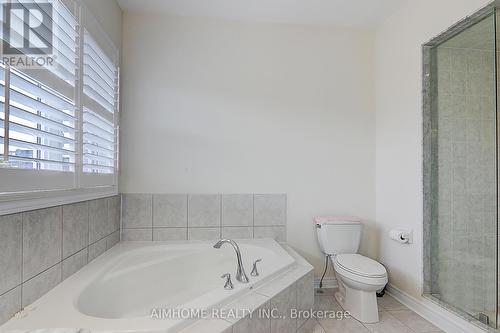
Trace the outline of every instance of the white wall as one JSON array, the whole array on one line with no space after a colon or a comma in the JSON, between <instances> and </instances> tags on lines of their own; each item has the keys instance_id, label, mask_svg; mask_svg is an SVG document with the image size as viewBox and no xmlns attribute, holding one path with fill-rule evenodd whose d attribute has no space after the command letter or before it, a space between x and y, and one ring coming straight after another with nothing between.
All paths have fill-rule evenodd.
<instances>
[{"instance_id":1,"label":"white wall","mask_svg":"<svg viewBox=\"0 0 500 333\"><path fill-rule=\"evenodd\" d=\"M108 36L117 48L121 50L122 36L122 11L118 4L116 0L81 0L83 4L87 7L97 20L102 29Z\"/></svg>"},{"instance_id":2,"label":"white wall","mask_svg":"<svg viewBox=\"0 0 500 333\"><path fill-rule=\"evenodd\" d=\"M391 284L417 298L421 296L423 275L422 260L422 139L421 45L467 15L472 13L489 2L484 0L424 0L414 1L403 7L382 25L376 32L376 220L380 230L380 259L389 269ZM386 234L390 228L404 227L413 229L415 237L414 245L402 246L387 239Z\"/></svg>"},{"instance_id":3,"label":"white wall","mask_svg":"<svg viewBox=\"0 0 500 333\"><path fill-rule=\"evenodd\" d=\"M316 266L317 272L323 268L323 260L318 249L312 217L319 214L355 214L367 219L368 229L372 229L374 214L374 162L375 156L373 64L373 34L368 32L265 23L250 23L194 18L166 17L124 13L123 42L121 152L120 192L221 193L288 193L288 241ZM376 258L375 239L364 241L364 252Z\"/></svg>"}]
</instances>

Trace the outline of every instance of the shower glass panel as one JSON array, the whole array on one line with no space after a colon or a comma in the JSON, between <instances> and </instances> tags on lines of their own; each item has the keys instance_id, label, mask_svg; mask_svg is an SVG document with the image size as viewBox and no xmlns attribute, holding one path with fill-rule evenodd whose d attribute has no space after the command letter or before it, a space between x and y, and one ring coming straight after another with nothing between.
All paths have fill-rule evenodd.
<instances>
[{"instance_id":1,"label":"shower glass panel","mask_svg":"<svg viewBox=\"0 0 500 333\"><path fill-rule=\"evenodd\" d=\"M429 161L430 183L429 192L430 214L428 259L426 294L465 316L472 316L477 320L492 327L497 327L497 143L495 14L493 9L490 14L481 16L478 21L459 31L429 48L429 73L430 147Z\"/></svg>"}]
</instances>

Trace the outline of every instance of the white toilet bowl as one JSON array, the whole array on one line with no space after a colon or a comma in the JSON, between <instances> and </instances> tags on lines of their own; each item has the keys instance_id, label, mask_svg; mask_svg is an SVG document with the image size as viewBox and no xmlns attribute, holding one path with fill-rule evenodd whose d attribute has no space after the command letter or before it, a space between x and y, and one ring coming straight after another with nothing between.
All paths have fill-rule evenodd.
<instances>
[{"instance_id":1,"label":"white toilet bowl","mask_svg":"<svg viewBox=\"0 0 500 333\"><path fill-rule=\"evenodd\" d=\"M344 309L349 312L351 316L364 323L374 323L379 321L377 300L376 297L376 292L384 287L388 281L386 269L379 263L371 259L358 254L342 254L331 257L339 285L339 291L335 295L336 299Z\"/></svg>"}]
</instances>

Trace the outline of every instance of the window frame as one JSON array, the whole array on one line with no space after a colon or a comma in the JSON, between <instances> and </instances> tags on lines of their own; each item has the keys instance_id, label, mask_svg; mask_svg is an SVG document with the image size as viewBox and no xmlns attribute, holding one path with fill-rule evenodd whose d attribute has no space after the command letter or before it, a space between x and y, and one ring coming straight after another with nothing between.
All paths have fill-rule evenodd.
<instances>
[{"instance_id":1,"label":"window frame","mask_svg":"<svg viewBox=\"0 0 500 333\"><path fill-rule=\"evenodd\" d=\"M118 193L119 155L120 81L119 50L100 26L95 18L79 0L52 0L65 8L76 20L76 58L77 66L75 84L75 154L75 167L74 172L9 168L8 166L0 166L0 215L8 214L94 199L115 195ZM87 24L93 26L92 32L87 31L113 63L115 74L115 95L113 115L114 137L114 172L109 174L89 173L83 173L83 134L84 84L83 80L84 60L83 61L84 33ZM6 80L5 90L10 90L10 85ZM103 40L110 45L100 45ZM112 55L108 54L109 50L113 50ZM8 128L8 120L5 126L6 131ZM43 85L46 81L40 81ZM0 159L0 165L4 161ZM9 102L4 104L8 106Z\"/></svg>"}]
</instances>

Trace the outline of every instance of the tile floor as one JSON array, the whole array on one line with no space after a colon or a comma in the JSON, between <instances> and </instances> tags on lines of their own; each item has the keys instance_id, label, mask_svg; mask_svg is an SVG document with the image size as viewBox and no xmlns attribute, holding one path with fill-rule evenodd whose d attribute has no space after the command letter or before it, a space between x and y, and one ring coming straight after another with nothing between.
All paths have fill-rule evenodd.
<instances>
[{"instance_id":1,"label":"tile floor","mask_svg":"<svg viewBox=\"0 0 500 333\"><path fill-rule=\"evenodd\" d=\"M303 333L431 333L444 332L400 303L389 295L385 294L382 298L378 298L380 322L373 324L363 324L353 318L348 318L339 320L335 319L309 319L301 328L298 332ZM333 290L325 290L324 294L315 294L315 308L318 310L341 310L340 306L335 300L333 296Z\"/></svg>"}]
</instances>

